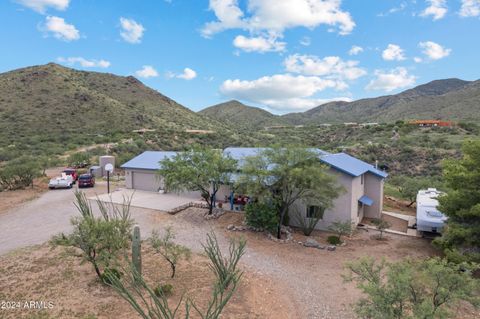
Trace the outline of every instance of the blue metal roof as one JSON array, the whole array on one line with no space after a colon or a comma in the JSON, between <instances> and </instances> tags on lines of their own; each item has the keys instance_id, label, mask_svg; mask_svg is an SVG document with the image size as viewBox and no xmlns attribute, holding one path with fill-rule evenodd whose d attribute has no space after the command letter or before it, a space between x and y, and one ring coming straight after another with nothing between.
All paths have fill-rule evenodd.
<instances>
[{"instance_id":1,"label":"blue metal roof","mask_svg":"<svg viewBox=\"0 0 480 319\"><path fill-rule=\"evenodd\" d=\"M160 166L159 162L167 158L171 158L175 156L178 152L164 151L145 151L145 152L135 157L121 166L123 168L132 169L155 170L159 170Z\"/></svg>"},{"instance_id":2,"label":"blue metal roof","mask_svg":"<svg viewBox=\"0 0 480 319\"><path fill-rule=\"evenodd\" d=\"M326 155L320 157L321 161L345 173L356 177L369 172L381 178L385 178L389 175L382 171L377 169L372 165L358 159L347 154L343 153L334 154Z\"/></svg>"},{"instance_id":3,"label":"blue metal roof","mask_svg":"<svg viewBox=\"0 0 480 319\"><path fill-rule=\"evenodd\" d=\"M332 167L349 175L356 177L369 172L381 178L386 178L389 174L377 169L372 165L362 161L345 153L332 154L318 149L311 149L318 153L320 160L324 163ZM174 157L178 152L152 151L146 151L121 166L122 168L152 170L156 170L160 168L159 162L164 159ZM229 155L233 158L237 160L240 168L243 164L245 157L254 156L266 148L241 148L229 147L223 151L225 155Z\"/></svg>"},{"instance_id":4,"label":"blue metal roof","mask_svg":"<svg viewBox=\"0 0 480 319\"><path fill-rule=\"evenodd\" d=\"M370 206L372 205L374 201L370 198L367 196L365 195L361 197L358 201L364 204L365 205Z\"/></svg>"}]
</instances>

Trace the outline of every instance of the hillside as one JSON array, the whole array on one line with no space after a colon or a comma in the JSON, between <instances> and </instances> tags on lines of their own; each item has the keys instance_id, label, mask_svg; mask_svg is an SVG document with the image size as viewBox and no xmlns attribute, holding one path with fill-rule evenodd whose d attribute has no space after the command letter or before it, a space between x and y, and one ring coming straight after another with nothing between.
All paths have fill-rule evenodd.
<instances>
[{"instance_id":1,"label":"hillside","mask_svg":"<svg viewBox=\"0 0 480 319\"><path fill-rule=\"evenodd\" d=\"M458 79L445 79L430 82L405 91L398 94L358 100L351 102L338 101L327 103L301 113L291 113L279 116L258 108L247 106L237 101L231 101L212 106L200 111L201 114L228 124L240 129L245 128L250 129L254 128L261 129L268 126L283 125L317 125L323 123L366 122L394 122L398 120L425 119L440 119L458 121L480 121L480 80L471 82Z\"/></svg>"},{"instance_id":2,"label":"hillside","mask_svg":"<svg viewBox=\"0 0 480 319\"><path fill-rule=\"evenodd\" d=\"M421 119L439 119L459 121L463 120L472 121L480 120L480 81L469 82L456 79L448 79L434 81L394 95L359 100L351 102L333 102L322 105L302 113L285 114L282 118L292 124L309 124L355 122L392 122L398 120Z\"/></svg>"},{"instance_id":3,"label":"hillside","mask_svg":"<svg viewBox=\"0 0 480 319\"><path fill-rule=\"evenodd\" d=\"M134 130L144 128L165 132L183 132L188 129L211 130L228 136L232 135L227 126L192 111L145 85L132 76L124 77L106 73L80 71L50 63L49 64L24 68L0 74L0 162L4 153L11 150L21 150L43 148L49 148L54 153L58 153L60 147L68 146L72 147L93 142L103 142L101 137L110 136L109 141L116 138L127 137Z\"/></svg>"},{"instance_id":4,"label":"hillside","mask_svg":"<svg viewBox=\"0 0 480 319\"><path fill-rule=\"evenodd\" d=\"M254 128L261 128L278 125L287 125L288 122L279 117L259 108L247 106L235 100L233 100L219 104L203 109L199 113L226 124L241 128L251 129Z\"/></svg>"}]
</instances>

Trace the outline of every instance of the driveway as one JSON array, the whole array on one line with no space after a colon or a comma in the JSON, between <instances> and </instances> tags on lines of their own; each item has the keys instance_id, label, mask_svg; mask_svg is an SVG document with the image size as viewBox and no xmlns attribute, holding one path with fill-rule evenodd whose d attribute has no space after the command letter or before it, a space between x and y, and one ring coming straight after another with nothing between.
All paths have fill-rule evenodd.
<instances>
[{"instance_id":1,"label":"driveway","mask_svg":"<svg viewBox=\"0 0 480 319\"><path fill-rule=\"evenodd\" d=\"M178 195L172 193L166 194L138 190L124 189L119 189L109 194L103 194L98 196L98 199L104 202L112 202L116 204L122 204L125 199L131 198L131 206L141 208L164 211L165 212L191 202L202 202L199 193L195 192ZM97 199L97 196L88 197L92 200Z\"/></svg>"},{"instance_id":2,"label":"driveway","mask_svg":"<svg viewBox=\"0 0 480 319\"><path fill-rule=\"evenodd\" d=\"M16 249L32 245L43 243L51 239L53 235L63 232L71 232L70 219L78 214L77 210L73 203L75 199L74 195L75 189L67 189L65 190L54 190L46 192L38 198L22 205L12 210L0 215L0 255L4 254ZM131 212L132 216L142 229L142 237L148 237L154 225L151 220L161 219L161 215L167 214L147 209L132 207ZM84 189L87 196L95 198L97 193L99 195L106 193L106 185L102 182L97 182L96 187L92 189ZM92 205L95 211L98 213L97 205Z\"/></svg>"}]
</instances>

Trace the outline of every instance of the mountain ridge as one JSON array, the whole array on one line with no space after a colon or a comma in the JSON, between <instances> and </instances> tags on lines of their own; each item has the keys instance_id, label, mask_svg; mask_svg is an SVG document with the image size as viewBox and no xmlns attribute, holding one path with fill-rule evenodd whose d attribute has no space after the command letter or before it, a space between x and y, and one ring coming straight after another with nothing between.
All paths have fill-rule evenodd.
<instances>
[{"instance_id":1,"label":"mountain ridge","mask_svg":"<svg viewBox=\"0 0 480 319\"><path fill-rule=\"evenodd\" d=\"M448 78L429 82L401 92L397 94L362 99L350 102L336 101L323 104L304 112L290 113L282 115L275 115L264 110L267 114L263 114L273 125L315 125L327 123L362 122L393 122L399 120L424 119L433 119L458 121L467 120L480 120L480 80L472 81L467 81L455 78ZM203 110L199 112L215 119L233 112L229 107L229 101ZM237 114L235 123L240 127L245 126L246 119L241 114ZM248 112L248 106L244 105L243 113Z\"/></svg>"}]
</instances>

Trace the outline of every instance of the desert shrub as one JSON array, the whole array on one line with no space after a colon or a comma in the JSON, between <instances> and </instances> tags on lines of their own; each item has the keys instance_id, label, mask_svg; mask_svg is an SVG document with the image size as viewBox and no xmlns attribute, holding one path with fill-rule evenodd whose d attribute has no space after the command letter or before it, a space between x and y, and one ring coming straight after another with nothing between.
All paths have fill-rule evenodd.
<instances>
[{"instance_id":1,"label":"desert shrub","mask_svg":"<svg viewBox=\"0 0 480 319\"><path fill-rule=\"evenodd\" d=\"M68 161L67 161L69 166L78 167L85 167L90 164L91 154L88 152L76 152L78 153L71 154L68 159Z\"/></svg>"},{"instance_id":2,"label":"desert shrub","mask_svg":"<svg viewBox=\"0 0 480 319\"><path fill-rule=\"evenodd\" d=\"M83 260L91 263L99 279L103 281L107 278L112 279L116 274L113 268L119 256L126 251L130 244L133 221L130 216L130 204L131 198L125 199L123 205L117 206L112 203L110 205L97 200L97 204L100 211L100 216L96 217L93 212L92 207L84 193L76 192L75 194L76 200L75 205L80 214L72 219L73 232L68 235L62 233L56 236L50 241L53 246L60 246L73 247L80 250Z\"/></svg>"},{"instance_id":3,"label":"desert shrub","mask_svg":"<svg viewBox=\"0 0 480 319\"><path fill-rule=\"evenodd\" d=\"M335 221L328 227L330 231L335 232L338 237L338 239L341 243L341 237L344 235L349 235L353 232L354 226L350 221Z\"/></svg>"},{"instance_id":4,"label":"desert shrub","mask_svg":"<svg viewBox=\"0 0 480 319\"><path fill-rule=\"evenodd\" d=\"M112 278L115 278L120 279L123 275L124 274L117 269L115 268L105 268L103 273L101 274L101 278L102 282L107 283L105 284L111 285L112 283Z\"/></svg>"},{"instance_id":5,"label":"desert shrub","mask_svg":"<svg viewBox=\"0 0 480 319\"><path fill-rule=\"evenodd\" d=\"M390 227L391 227L391 224L388 222L380 218L376 218L372 220L372 222L380 233L378 239L382 239L383 237L383 232Z\"/></svg>"},{"instance_id":6,"label":"desert shrub","mask_svg":"<svg viewBox=\"0 0 480 319\"><path fill-rule=\"evenodd\" d=\"M204 250L211 262L210 267L215 274L217 279L217 286L219 286L221 290L225 290L234 282L240 278L241 274L237 267L238 262L245 252L246 242L244 239L234 240L233 238L230 242L229 249L230 254L229 254L228 258L224 257L219 246L218 242L214 233L207 234L207 240L205 244L202 244Z\"/></svg>"},{"instance_id":7,"label":"desert shrub","mask_svg":"<svg viewBox=\"0 0 480 319\"><path fill-rule=\"evenodd\" d=\"M278 215L277 211L274 206L266 203L257 202L253 202L246 205L245 210L245 214L246 224L253 227L266 230L273 233L276 229L278 224Z\"/></svg>"},{"instance_id":8,"label":"desert shrub","mask_svg":"<svg viewBox=\"0 0 480 319\"><path fill-rule=\"evenodd\" d=\"M33 183L34 179L41 176L42 172L40 167L33 159L29 158L22 158L8 162L5 166L0 169L0 190L11 190L22 189L34 184Z\"/></svg>"},{"instance_id":9,"label":"desert shrub","mask_svg":"<svg viewBox=\"0 0 480 319\"><path fill-rule=\"evenodd\" d=\"M121 279L111 276L111 285L120 296L129 303L136 312L144 319L171 319L178 318L177 312L180 306L184 303L185 309L184 319L190 318L190 313L194 310L200 318L207 319L216 319L220 318L222 312L236 291L242 274L236 267L238 261L244 253L245 247L245 241L231 241L229 249L229 256L223 257L219 249L218 243L215 235L212 233L207 235L207 242L204 246L205 252L210 261L209 265L215 276L216 280L211 299L203 310L191 299L186 299L182 296L176 306L172 309L167 300L167 292L170 288L165 285L158 287L152 289L135 270L135 268L130 268L128 275ZM227 288L224 273L217 271L219 261L227 270L226 272L229 283Z\"/></svg>"},{"instance_id":10,"label":"desert shrub","mask_svg":"<svg viewBox=\"0 0 480 319\"><path fill-rule=\"evenodd\" d=\"M179 260L183 258L188 259L190 258L191 252L187 247L177 244L173 240L175 239L175 235L170 226L165 229L165 234L161 238L157 231L153 231L150 240L151 244L155 251L163 256L166 261L170 264L172 273L171 274L171 278L174 278L177 264Z\"/></svg>"},{"instance_id":11,"label":"desert shrub","mask_svg":"<svg viewBox=\"0 0 480 319\"><path fill-rule=\"evenodd\" d=\"M343 277L348 281L356 282L358 287L365 295L356 303L355 312L359 318L380 319L423 318L458 318L457 310L460 304L469 304L477 308L480 303L480 287L477 280L473 279L468 265L461 266L449 263L445 260L437 257L424 260L405 259L394 263L388 263L384 261L378 262L371 258L366 257L347 264L348 273Z\"/></svg>"},{"instance_id":12,"label":"desert shrub","mask_svg":"<svg viewBox=\"0 0 480 319\"><path fill-rule=\"evenodd\" d=\"M157 297L159 297L166 296L166 297L170 296L173 292L173 285L169 284L165 284L163 285L158 285L158 286L154 288L154 292Z\"/></svg>"},{"instance_id":13,"label":"desert shrub","mask_svg":"<svg viewBox=\"0 0 480 319\"><path fill-rule=\"evenodd\" d=\"M327 242L332 245L337 245L341 244L341 241L339 237L334 235L332 235L327 237Z\"/></svg>"},{"instance_id":14,"label":"desert shrub","mask_svg":"<svg viewBox=\"0 0 480 319\"><path fill-rule=\"evenodd\" d=\"M305 236L310 236L313 231L318 223L323 217L325 211L321 208L319 206L317 211L316 209L314 213L311 217L307 217L307 215L302 213L301 211L295 208L294 209L294 217L296 221L302 230Z\"/></svg>"}]
</instances>

